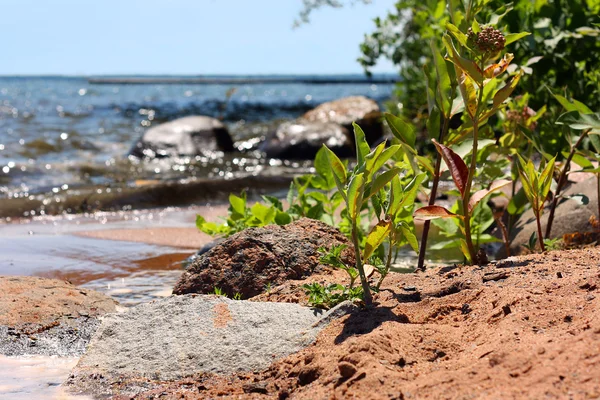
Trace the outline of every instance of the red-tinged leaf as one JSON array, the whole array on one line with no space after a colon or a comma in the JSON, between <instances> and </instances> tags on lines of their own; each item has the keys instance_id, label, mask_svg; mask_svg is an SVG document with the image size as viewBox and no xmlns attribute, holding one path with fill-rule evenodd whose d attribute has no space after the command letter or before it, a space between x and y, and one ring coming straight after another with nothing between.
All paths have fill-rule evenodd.
<instances>
[{"instance_id":1,"label":"red-tinged leaf","mask_svg":"<svg viewBox=\"0 0 600 400\"><path fill-rule=\"evenodd\" d=\"M500 189L513 182L509 180L498 180L493 183L489 189L485 189L477 191L470 199L469 204L469 211L471 212L481 200L491 193Z\"/></svg>"},{"instance_id":2,"label":"red-tinged leaf","mask_svg":"<svg viewBox=\"0 0 600 400\"><path fill-rule=\"evenodd\" d=\"M451 173L454 182L464 198L469 172L465 163L459 155L449 148L434 140L432 140L438 151L442 156Z\"/></svg>"},{"instance_id":3,"label":"red-tinged leaf","mask_svg":"<svg viewBox=\"0 0 600 400\"><path fill-rule=\"evenodd\" d=\"M484 74L485 78L490 79L496 77L505 72L510 64L514 57L513 53L507 53L499 63L493 64L485 69Z\"/></svg>"},{"instance_id":4,"label":"red-tinged leaf","mask_svg":"<svg viewBox=\"0 0 600 400\"><path fill-rule=\"evenodd\" d=\"M426 206L419 209L414 212L413 216L417 219L425 220L429 220L441 218L447 218L460 217L459 215L451 212L445 208L440 206L432 205L434 206Z\"/></svg>"},{"instance_id":5,"label":"red-tinged leaf","mask_svg":"<svg viewBox=\"0 0 600 400\"><path fill-rule=\"evenodd\" d=\"M518 83L523 73L519 73L513 77L511 81L502 88L494 95L493 102L493 108L494 110L498 109L503 102L510 96Z\"/></svg>"}]
</instances>

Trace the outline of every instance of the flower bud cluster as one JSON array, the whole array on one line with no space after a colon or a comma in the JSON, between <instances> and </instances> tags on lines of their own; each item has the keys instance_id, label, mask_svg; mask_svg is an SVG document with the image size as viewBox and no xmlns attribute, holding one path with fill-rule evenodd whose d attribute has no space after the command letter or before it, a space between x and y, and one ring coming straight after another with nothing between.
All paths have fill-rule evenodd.
<instances>
[{"instance_id":1,"label":"flower bud cluster","mask_svg":"<svg viewBox=\"0 0 600 400\"><path fill-rule=\"evenodd\" d=\"M511 110L507 111L507 120L516 124L525 125L528 119L536 115L536 112L526 105L522 110ZM528 129L533 130L537 127L537 123L533 120L527 127Z\"/></svg>"},{"instance_id":2,"label":"flower bud cluster","mask_svg":"<svg viewBox=\"0 0 600 400\"><path fill-rule=\"evenodd\" d=\"M469 43L473 49L483 54L491 54L496 53L504 49L506 40L503 34L498 30L490 26L482 28L481 32L475 33L470 27L468 30L468 37Z\"/></svg>"}]
</instances>

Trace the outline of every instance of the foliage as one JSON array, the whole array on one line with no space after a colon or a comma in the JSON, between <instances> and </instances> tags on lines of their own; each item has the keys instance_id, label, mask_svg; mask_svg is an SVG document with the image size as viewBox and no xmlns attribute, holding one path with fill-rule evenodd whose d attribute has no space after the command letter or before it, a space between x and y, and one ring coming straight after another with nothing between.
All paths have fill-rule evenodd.
<instances>
[{"instance_id":1,"label":"foliage","mask_svg":"<svg viewBox=\"0 0 600 400\"><path fill-rule=\"evenodd\" d=\"M228 216L223 224L208 221L202 216L197 214L196 225L199 230L209 235L227 237L251 227L261 227L274 223L280 225L285 225L303 217L320 220L331 225L336 225L335 217L336 211L342 202L342 198L337 192L331 193L335 185L325 149L321 149L317 154L315 160L315 174L311 174L295 177L290 186L287 197L288 206L286 210L282 201L274 196L262 196L263 202L256 202L253 206L248 205L247 195L244 191L238 196L234 194L229 194L229 201Z\"/></svg>"},{"instance_id":2,"label":"foliage","mask_svg":"<svg viewBox=\"0 0 600 400\"><path fill-rule=\"evenodd\" d=\"M537 227L537 236L542 252L545 251L541 226L541 217L546 199L550 191L553 178L553 174L555 165L553 157L544 167L543 163L537 171L531 160L526 161L519 155L520 170L519 171L524 191L531 205L536 219Z\"/></svg>"},{"instance_id":3,"label":"foliage","mask_svg":"<svg viewBox=\"0 0 600 400\"><path fill-rule=\"evenodd\" d=\"M530 108L539 109L551 102L551 95L544 89L546 84L578 99L594 109L600 109L600 98L597 94L600 88L600 27L600 3L596 0L562 0L558 1L540 0L534 2L527 0L517 0L512 3L495 0L481 2L449 0L434 0L428 1L398 0L395 9L386 16L375 19L375 30L366 36L360 48L363 54L359 60L366 70L375 65L379 58L386 58L398 65L402 79L398 86L397 95L402 108L395 110L410 119L416 119L419 132L424 127L426 118L426 104L422 93L426 93L426 84L421 78L423 65L430 65L435 61L425 43L433 42L437 48L443 47L442 39L448 22L453 23L464 33L477 15L478 22L498 26L509 38L513 32L529 31L533 33L511 49L520 65L512 67L524 72L520 91L530 93ZM549 111L553 118L539 123L540 138L549 153L556 154L564 144L564 137L554 129L552 119L556 119L558 110L552 107Z\"/></svg>"},{"instance_id":4,"label":"foliage","mask_svg":"<svg viewBox=\"0 0 600 400\"><path fill-rule=\"evenodd\" d=\"M471 193L476 171L480 130L485 126L486 121L498 111L514 90L521 77L521 72L517 73L502 88L497 88L497 78L507 70L514 56L508 52L498 63L496 59L501 55L505 45L528 35L524 32L506 38L500 31L490 26L480 27L474 18L466 34L453 24L447 23L447 32L443 37L443 42L459 83L460 92L468 120L466 125L472 137L470 145L470 167L466 163L462 157L449 147L432 139L436 148L448 167L461 199L457 214L440 206L432 205L421 208L414 213L417 218L428 220L438 218L459 218L464 239L461 239L461 249L469 263L479 263L477 250L473 244L472 231L472 217L476 207L483 198L511 182L504 180L494 182L487 188ZM433 93L441 85L439 78L437 85L430 89ZM429 106L432 111L434 106ZM445 100L441 99L437 104Z\"/></svg>"},{"instance_id":5,"label":"foliage","mask_svg":"<svg viewBox=\"0 0 600 400\"><path fill-rule=\"evenodd\" d=\"M323 7L327 7L340 8L344 6L344 1L336 0L303 0L303 8L299 13L298 17L294 23L294 27L298 27L309 22L311 13L318 9ZM372 3L372 0L352 0L347 3L352 4L360 2L367 4Z\"/></svg>"},{"instance_id":6,"label":"foliage","mask_svg":"<svg viewBox=\"0 0 600 400\"><path fill-rule=\"evenodd\" d=\"M361 299L363 294L361 287L348 288L340 284L332 284L325 286L318 283L313 283L311 284L304 284L303 287L308 295L309 297L309 304L315 307L329 309L342 302L348 300L356 300Z\"/></svg>"},{"instance_id":7,"label":"foliage","mask_svg":"<svg viewBox=\"0 0 600 400\"><path fill-rule=\"evenodd\" d=\"M364 131L354 123L354 141L356 145L357 162L354 168L348 171L346 167L334 153L325 147L337 189L345 203L346 207L342 214L350 226L350 236L355 249L356 266L361 282L365 302L368 306L371 302L371 291L364 268L373 255L381 255L380 259L384 259L383 250L383 242L388 242L387 262L382 269L382 278L386 276L392 261L392 247L407 243L417 251L417 242L411 213L418 190L425 177L413 164L413 178L405 174L404 179L408 181L404 185L400 178L400 174L403 170L401 161L394 165L387 165L389 161L400 158L408 147L404 144L397 144L386 147L385 141L372 150L366 142ZM364 237L364 241L360 240L362 217L364 208L378 221ZM408 131L403 131L405 140L414 146L413 138ZM367 208L371 203L371 210Z\"/></svg>"},{"instance_id":8,"label":"foliage","mask_svg":"<svg viewBox=\"0 0 600 400\"><path fill-rule=\"evenodd\" d=\"M362 63L367 67L383 56L391 58L402 67L403 103L397 114L385 113L385 119L394 137L390 145L385 142L371 149L361 128L354 123L355 162L341 160L325 146L316 155L313 174L296 177L291 184L286 201L263 195L263 202L249 205L245 194L229 196L229 214L224 224L209 223L199 215L196 223L202 231L214 235L228 236L246 228L276 223L283 225L302 217L317 219L339 228L352 241L356 264L347 266L341 257L346 245L319 249L321 263L346 271L349 277L349 285L312 283L303 286L312 305L328 308L345 300L363 299L366 305L372 304L372 291L377 291L390 271L395 250L407 244L419 255L418 268L423 267L430 220L441 230L441 239L429 248L441 250L459 247L468 263L484 263L479 245L498 240L489 233L495 222L501 228L507 249L509 233L515 218L530 205L536 218L537 230L531 237L527 247L558 248L561 240L551 238L553 216L573 161L583 171L595 173L600 198L600 116L592 111L600 109L600 73L597 67L600 55L599 2L595 0L580 1L532 2L521 0L508 4L494 0L481 1L433 0L422 2L403 0L397 2L395 13L376 21L377 31L365 39ZM486 200L501 193L511 184L507 227L502 222L502 212L493 209ZM454 188L443 193L457 201L448 209L435 203L443 180L452 180ZM323 5L336 6L343 4L333 0L306 0L306 12ZM420 245L417 240L413 217L425 220ZM541 217L551 197L546 235L542 234ZM415 210L415 203L419 192L429 197ZM380 277L374 286L369 279L376 269ZM523 94L513 96L518 87Z\"/></svg>"}]
</instances>

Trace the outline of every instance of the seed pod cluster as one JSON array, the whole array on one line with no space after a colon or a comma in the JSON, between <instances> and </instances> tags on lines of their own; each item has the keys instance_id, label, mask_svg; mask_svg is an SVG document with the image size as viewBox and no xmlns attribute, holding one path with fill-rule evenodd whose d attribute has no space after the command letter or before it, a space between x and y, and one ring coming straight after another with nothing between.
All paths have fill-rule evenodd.
<instances>
[{"instance_id":1,"label":"seed pod cluster","mask_svg":"<svg viewBox=\"0 0 600 400\"><path fill-rule=\"evenodd\" d=\"M522 110L511 110L507 111L507 120L514 123L524 125L529 118L535 116L536 112L528 106L524 106ZM537 123L534 121L527 126L528 129L533 130L537 127Z\"/></svg>"},{"instance_id":2,"label":"seed pod cluster","mask_svg":"<svg viewBox=\"0 0 600 400\"><path fill-rule=\"evenodd\" d=\"M483 54L491 54L496 53L504 49L506 40L502 32L490 26L482 28L480 32L476 33L470 27L468 30L468 38L470 46L477 51Z\"/></svg>"}]
</instances>

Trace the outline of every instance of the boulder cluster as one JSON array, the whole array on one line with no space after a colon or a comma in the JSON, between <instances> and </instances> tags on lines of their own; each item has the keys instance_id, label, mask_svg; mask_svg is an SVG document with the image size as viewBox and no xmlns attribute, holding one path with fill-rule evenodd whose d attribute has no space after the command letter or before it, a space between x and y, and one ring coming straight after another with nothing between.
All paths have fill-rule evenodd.
<instances>
[{"instance_id":1,"label":"boulder cluster","mask_svg":"<svg viewBox=\"0 0 600 400\"><path fill-rule=\"evenodd\" d=\"M351 157L354 153L354 147L351 123L356 122L364 129L368 143L372 145L382 140L383 132L378 103L363 96L352 96L321 104L294 121L283 122L263 140L244 150L258 150L269 158L296 160L312 160L324 143L340 157ZM129 155L140 158L150 158L208 156L217 151L228 153L237 150L226 126L218 119L206 116L188 116L152 127L146 131L130 150Z\"/></svg>"}]
</instances>

